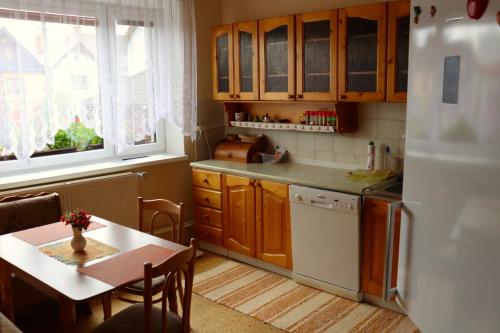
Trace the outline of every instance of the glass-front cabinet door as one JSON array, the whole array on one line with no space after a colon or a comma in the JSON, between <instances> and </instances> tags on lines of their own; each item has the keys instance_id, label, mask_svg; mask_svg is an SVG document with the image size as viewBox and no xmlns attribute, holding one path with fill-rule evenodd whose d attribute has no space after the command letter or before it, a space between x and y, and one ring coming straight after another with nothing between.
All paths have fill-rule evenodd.
<instances>
[{"instance_id":1,"label":"glass-front cabinet door","mask_svg":"<svg viewBox=\"0 0 500 333\"><path fill-rule=\"evenodd\" d=\"M281 17L261 20L259 23L259 50L260 80L260 100L295 100L295 65L294 52L295 48L294 31L294 16Z\"/></svg>"},{"instance_id":2,"label":"glass-front cabinet door","mask_svg":"<svg viewBox=\"0 0 500 333\"><path fill-rule=\"evenodd\" d=\"M235 100L259 100L258 61L258 21L251 21L234 24L234 74Z\"/></svg>"},{"instance_id":3,"label":"glass-front cabinet door","mask_svg":"<svg viewBox=\"0 0 500 333\"><path fill-rule=\"evenodd\" d=\"M324 100L333 101L337 99L337 27L338 11L325 11L325 12L302 14L296 16L296 58L297 70L296 75L297 91L296 100Z\"/></svg>"},{"instance_id":4,"label":"glass-front cabinet door","mask_svg":"<svg viewBox=\"0 0 500 333\"><path fill-rule=\"evenodd\" d=\"M408 66L409 39L410 19L410 5L409 1L398 1L389 3L388 18L388 49L387 72L387 101L398 102L406 102L407 96Z\"/></svg>"},{"instance_id":5,"label":"glass-front cabinet door","mask_svg":"<svg viewBox=\"0 0 500 333\"><path fill-rule=\"evenodd\" d=\"M227 100L234 99L233 67L233 27L232 23L227 25L219 26L212 28L212 60L213 94L214 100Z\"/></svg>"},{"instance_id":6,"label":"glass-front cabinet door","mask_svg":"<svg viewBox=\"0 0 500 333\"><path fill-rule=\"evenodd\" d=\"M339 13L339 101L383 101L385 97L386 59L386 3L340 9Z\"/></svg>"}]
</instances>

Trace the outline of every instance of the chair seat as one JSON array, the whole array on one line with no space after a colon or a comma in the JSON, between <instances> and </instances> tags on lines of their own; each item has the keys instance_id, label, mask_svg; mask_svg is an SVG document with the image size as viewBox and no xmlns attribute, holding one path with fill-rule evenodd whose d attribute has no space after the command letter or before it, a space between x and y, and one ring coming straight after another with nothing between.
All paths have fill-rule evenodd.
<instances>
[{"instance_id":1,"label":"chair seat","mask_svg":"<svg viewBox=\"0 0 500 333\"><path fill-rule=\"evenodd\" d=\"M120 312L96 327L93 331L94 333L119 332L144 332L144 303L139 303L131 306ZM173 333L182 332L182 321L180 317L174 313L167 311L167 333ZM160 308L153 306L152 309L152 332L162 332L162 312Z\"/></svg>"},{"instance_id":2,"label":"chair seat","mask_svg":"<svg viewBox=\"0 0 500 333\"><path fill-rule=\"evenodd\" d=\"M5 333L21 333L21 331L11 322L0 312L0 332Z\"/></svg>"},{"instance_id":3,"label":"chair seat","mask_svg":"<svg viewBox=\"0 0 500 333\"><path fill-rule=\"evenodd\" d=\"M161 291L163 287L165 280L164 276L159 276L157 277L152 279L152 287L153 295L154 295ZM145 288L144 284L144 280L142 280L132 285L128 286L127 286L123 289L126 291L130 291L133 293L143 293Z\"/></svg>"}]
</instances>

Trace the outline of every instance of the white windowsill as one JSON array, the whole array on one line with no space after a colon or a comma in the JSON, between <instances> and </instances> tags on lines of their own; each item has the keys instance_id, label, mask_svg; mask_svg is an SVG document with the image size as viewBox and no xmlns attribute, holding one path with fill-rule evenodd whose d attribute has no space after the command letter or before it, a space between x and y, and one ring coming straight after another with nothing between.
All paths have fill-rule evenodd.
<instances>
[{"instance_id":1,"label":"white windowsill","mask_svg":"<svg viewBox=\"0 0 500 333\"><path fill-rule=\"evenodd\" d=\"M83 163L79 165L68 166L54 169L41 170L24 172L16 175L0 175L0 191L10 190L24 187L33 186L79 178L87 177L117 172L126 171L131 169L140 167L160 164L171 163L188 160L187 155L176 155L163 153L165 154L157 154L149 156L126 160L122 160L114 158L92 163Z\"/></svg>"}]
</instances>

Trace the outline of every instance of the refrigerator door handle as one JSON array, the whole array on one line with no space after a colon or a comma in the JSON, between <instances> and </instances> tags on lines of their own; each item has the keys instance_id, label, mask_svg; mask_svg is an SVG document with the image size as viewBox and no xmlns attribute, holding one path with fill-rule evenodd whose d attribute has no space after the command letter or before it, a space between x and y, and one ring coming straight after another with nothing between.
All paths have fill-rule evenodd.
<instances>
[{"instance_id":1,"label":"refrigerator door handle","mask_svg":"<svg viewBox=\"0 0 500 333\"><path fill-rule=\"evenodd\" d=\"M402 201L396 201L387 204L388 208L387 220L386 227L386 236L385 259L384 272L383 293L384 301L389 302L391 298L397 294L397 287L392 288L391 284L392 278L393 259L394 243L394 237L395 219L396 211L402 207Z\"/></svg>"}]
</instances>

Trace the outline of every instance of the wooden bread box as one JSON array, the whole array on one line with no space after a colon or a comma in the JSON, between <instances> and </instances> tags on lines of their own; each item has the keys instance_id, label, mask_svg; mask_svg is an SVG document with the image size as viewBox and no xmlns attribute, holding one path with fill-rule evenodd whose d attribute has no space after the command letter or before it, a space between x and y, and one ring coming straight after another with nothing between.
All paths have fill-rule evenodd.
<instances>
[{"instance_id":1,"label":"wooden bread box","mask_svg":"<svg viewBox=\"0 0 500 333\"><path fill-rule=\"evenodd\" d=\"M233 142L223 141L217 144L214 155L214 159L219 160L233 161L245 163L261 163L261 156L259 153L264 151L266 147L265 139L255 143L238 142Z\"/></svg>"}]
</instances>

